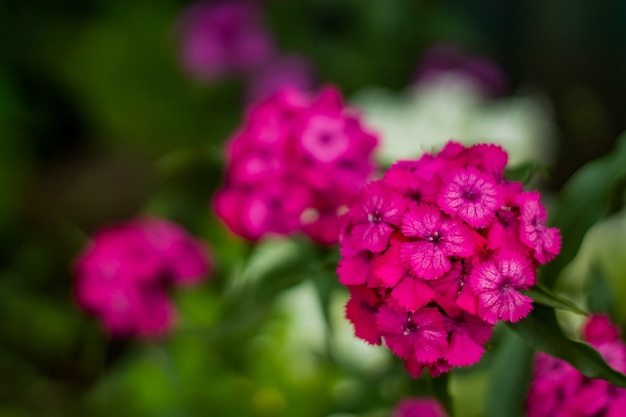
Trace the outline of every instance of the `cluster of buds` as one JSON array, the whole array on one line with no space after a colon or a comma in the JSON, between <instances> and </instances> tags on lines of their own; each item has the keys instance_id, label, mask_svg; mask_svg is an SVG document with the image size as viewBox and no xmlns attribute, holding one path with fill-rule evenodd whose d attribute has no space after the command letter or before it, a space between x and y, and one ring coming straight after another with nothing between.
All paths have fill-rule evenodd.
<instances>
[{"instance_id":1,"label":"cluster of buds","mask_svg":"<svg viewBox=\"0 0 626 417\"><path fill-rule=\"evenodd\" d=\"M75 290L79 305L99 318L107 332L116 337L155 337L163 335L171 328L175 313L167 294L168 287L172 285L192 285L203 279L210 269L210 261L206 248L177 225L155 218L144 218L103 229L96 233L88 246L78 259L75 266L76 281Z\"/></svg>"},{"instance_id":2,"label":"cluster of buds","mask_svg":"<svg viewBox=\"0 0 626 417\"><path fill-rule=\"evenodd\" d=\"M358 114L344 105L339 92L333 88L325 88L316 97L311 98L294 90L284 90L251 109L244 125L230 140L227 149L227 169L224 188L215 195L215 208L218 215L233 232L249 240L257 240L267 234L287 235L300 230L321 244L336 244L339 231L339 214L355 197L374 171L373 151L377 144L377 137L362 126Z\"/></svg>"},{"instance_id":3,"label":"cluster of buds","mask_svg":"<svg viewBox=\"0 0 626 417\"><path fill-rule=\"evenodd\" d=\"M351 295L346 307L346 316L353 323L356 336L371 344L384 343L404 361L407 371L417 378L425 367L435 376L447 371L453 366L467 366L479 361L494 324L500 319L514 323L532 310L532 300L521 292L536 284L536 269L559 253L561 240L559 230L545 226L546 214L537 192L523 192L522 183L507 181L503 174L509 156L498 146L482 144L467 147L450 141L437 155L425 154L417 161L398 161L388 170L383 178L368 185L347 214L340 239L342 256L337 271L340 282L349 288Z\"/></svg>"}]
</instances>

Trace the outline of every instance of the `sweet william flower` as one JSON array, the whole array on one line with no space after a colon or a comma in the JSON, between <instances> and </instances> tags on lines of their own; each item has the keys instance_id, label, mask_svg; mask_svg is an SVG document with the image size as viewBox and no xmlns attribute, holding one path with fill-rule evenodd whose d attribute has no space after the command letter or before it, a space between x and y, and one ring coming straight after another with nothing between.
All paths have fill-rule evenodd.
<instances>
[{"instance_id":1,"label":"sweet william flower","mask_svg":"<svg viewBox=\"0 0 626 417\"><path fill-rule=\"evenodd\" d=\"M623 414L626 403L626 389L616 387L603 380L589 378L583 375L566 362L541 352L535 358L533 377L526 401L527 415L531 417L572 416L616 417ZM619 329L610 323L610 318L602 315L591 315L583 326L582 335L604 358L610 366L619 371L624 372L626 345L619 337Z\"/></svg>"},{"instance_id":2,"label":"sweet william flower","mask_svg":"<svg viewBox=\"0 0 626 417\"><path fill-rule=\"evenodd\" d=\"M201 1L194 4L184 11L178 23L178 29L180 33L180 56L183 68L193 77L201 81L211 81L232 74L247 73L268 62L275 52L274 42L262 23L259 6L254 1L242 0L230 1Z\"/></svg>"},{"instance_id":3,"label":"sweet william flower","mask_svg":"<svg viewBox=\"0 0 626 417\"><path fill-rule=\"evenodd\" d=\"M356 336L364 340L370 344L377 345L381 343L380 334L376 326L376 319L379 308L382 304L382 300L375 291L365 286L349 286L350 293L351 297L346 305L346 317L353 323Z\"/></svg>"},{"instance_id":4,"label":"sweet william flower","mask_svg":"<svg viewBox=\"0 0 626 417\"><path fill-rule=\"evenodd\" d=\"M397 405L391 417L447 417L447 414L441 404L436 400L432 398L405 398Z\"/></svg>"},{"instance_id":5,"label":"sweet william flower","mask_svg":"<svg viewBox=\"0 0 626 417\"><path fill-rule=\"evenodd\" d=\"M468 257L474 253L476 242L475 234L460 221L447 216L434 206L413 204L403 217L401 228L403 234L416 240L404 243L401 248L400 255L409 262L414 273L419 277L426 279L438 278L450 269L451 265L450 258L455 257Z\"/></svg>"},{"instance_id":6,"label":"sweet william flower","mask_svg":"<svg viewBox=\"0 0 626 417\"><path fill-rule=\"evenodd\" d=\"M520 207L520 237L523 243L533 249L535 259L539 262L543 264L551 260L560 252L561 238L558 229L554 228L549 228L545 226L546 218L546 211L541 204L539 194L536 192L521 193L517 198L517 202Z\"/></svg>"},{"instance_id":7,"label":"sweet william flower","mask_svg":"<svg viewBox=\"0 0 626 417\"><path fill-rule=\"evenodd\" d=\"M521 292L535 285L537 266L558 253L559 230L545 226L546 215L538 193L524 192L521 184L508 181L503 175L508 155L496 145L480 144L468 147L450 141L438 154L424 154L418 161L404 160L392 165L382 178L369 184L351 206L345 217L340 239L342 256L337 269L340 282L350 286L356 285L376 300L375 304L361 302L357 293L350 296L348 317L355 327L355 335L371 343L381 341L402 360L408 373L417 378L426 369L433 377L447 372L453 367L469 366L479 361L494 324L499 320L515 322L524 318L532 309L532 300ZM626 358L612 346L605 345L616 364Z\"/></svg>"},{"instance_id":8,"label":"sweet william flower","mask_svg":"<svg viewBox=\"0 0 626 417\"><path fill-rule=\"evenodd\" d=\"M387 345L396 355L403 359L415 358L419 362L426 363L433 362L442 356L448 347L446 323L442 314L435 308L422 308L412 313L408 313L384 305L381 306L377 315L377 326Z\"/></svg>"},{"instance_id":9,"label":"sweet william flower","mask_svg":"<svg viewBox=\"0 0 626 417\"><path fill-rule=\"evenodd\" d=\"M352 203L375 170L373 152L377 144L377 137L363 126L358 115L352 110L345 107L339 90L327 86L314 96L292 89L282 90L249 109L244 125L228 141L226 152L227 166L224 185L214 196L214 207L217 215L237 235L255 242L268 234L285 235L302 232L320 244L329 245L337 242L341 223L339 219L347 204ZM370 244L360 246L384 250L384 236L373 228L369 232Z\"/></svg>"},{"instance_id":10,"label":"sweet william flower","mask_svg":"<svg viewBox=\"0 0 626 417\"><path fill-rule=\"evenodd\" d=\"M372 266L373 274L377 281L378 286L390 289L388 296L392 304L406 311L414 311L428 304L436 295L436 293L425 280L414 275L408 263L400 257L400 250L403 240L399 237L392 237L389 249L383 254L377 257Z\"/></svg>"},{"instance_id":11,"label":"sweet william flower","mask_svg":"<svg viewBox=\"0 0 626 417\"><path fill-rule=\"evenodd\" d=\"M78 258L75 265L75 294L80 306L100 319L106 331L114 337L130 337L151 338L165 335L171 328L175 319L174 308L167 296L166 289L172 285L193 285L205 278L211 268L211 262L206 248L177 225L158 218L140 218L126 223L105 228L96 233L85 250Z\"/></svg>"},{"instance_id":12,"label":"sweet william flower","mask_svg":"<svg viewBox=\"0 0 626 417\"><path fill-rule=\"evenodd\" d=\"M493 260L481 263L474 268L470 280L473 289L479 300L478 315L487 322L494 323L499 319L511 322L515 322L527 315L532 308L532 300L518 291L526 289L535 284L535 275L528 260L514 253L500 253Z\"/></svg>"}]
</instances>

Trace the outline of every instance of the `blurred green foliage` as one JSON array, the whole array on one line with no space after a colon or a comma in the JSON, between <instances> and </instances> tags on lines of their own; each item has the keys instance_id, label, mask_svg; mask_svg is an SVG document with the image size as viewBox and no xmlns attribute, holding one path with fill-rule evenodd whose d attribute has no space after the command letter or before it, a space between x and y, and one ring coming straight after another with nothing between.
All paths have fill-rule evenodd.
<instances>
[{"instance_id":1,"label":"blurred green foliage","mask_svg":"<svg viewBox=\"0 0 626 417\"><path fill-rule=\"evenodd\" d=\"M177 62L176 17L190 3L179 0L147 1L9 0L0 4L0 305L0 416L150 416L176 417L207 416L385 416L399 399L408 395L439 395L458 417L499 416L520 411L532 351L508 328L500 329L483 360L473 368L451 372L450 380L410 379L397 362L373 371L355 367L328 342L324 347L291 355L289 328L292 318L274 302L287 290L311 283L322 305L325 322L333 340L332 296L344 294L333 275L335 255L297 240L276 262L228 233L210 211L210 199L222 180L222 146L245 114L245 83L236 77L201 85L187 78ZM547 93L556 113L561 151L546 186L555 193L581 164L610 150L619 132L626 129L623 111L626 106L626 7L623 3L550 0L535 4L485 0L433 2L410 0L266 0L263 4L266 21L283 52L302 54L312 61L320 83L335 83L348 95L372 84L400 90L410 82L421 52L434 42L451 41L498 60L510 77L511 91L530 85ZM90 233L101 226L146 212L174 219L211 244L217 270L212 279L199 288L175 293L180 323L174 334L159 342L111 341L90 317L83 314L73 302L71 265ZM589 229L624 205L624 138L614 153L582 169L565 185L551 212L551 221L563 229L564 249L560 258L543 270L542 279L552 289L562 269L578 254L590 253L581 243ZM610 310L626 325L624 269L621 263L596 254L579 293L587 294L590 311ZM614 240L613 248L626 248L623 238ZM592 229L600 242L608 231ZM523 326L539 325L542 317L536 317ZM306 361L313 363L312 372L305 372ZM525 166L516 174L528 178Z\"/></svg>"}]
</instances>

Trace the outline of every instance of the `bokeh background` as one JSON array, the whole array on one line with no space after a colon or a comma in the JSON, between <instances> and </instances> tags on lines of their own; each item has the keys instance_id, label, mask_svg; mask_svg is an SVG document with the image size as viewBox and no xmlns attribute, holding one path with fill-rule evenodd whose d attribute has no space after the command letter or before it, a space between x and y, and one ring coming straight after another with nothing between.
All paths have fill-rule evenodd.
<instances>
[{"instance_id":1,"label":"bokeh background","mask_svg":"<svg viewBox=\"0 0 626 417\"><path fill-rule=\"evenodd\" d=\"M0 2L0 417L51 416L383 416L403 396L420 390L427 381L411 381L386 354L354 342L341 314L345 296L335 286L332 268L302 267L305 257L334 260L332 250L322 250L304 241L270 242L255 247L232 236L211 212L211 197L222 181L223 146L251 104L251 76L232 73L201 80L189 73L180 61L184 14L192 2L177 0L5 0ZM412 131L397 126L420 119L419 112L442 115L440 126L431 130L443 136L440 143L464 130L445 131L449 120L478 126L464 141L488 140L490 126L508 138L511 131L527 132L513 146L542 163L537 185L555 194L581 165L610 151L626 125L626 3L620 1L546 0L542 2L379 0L258 0L261 20L282 56L296 56L306 64L309 85L334 84L385 133L394 127L402 132ZM74 303L72 263L94 229L145 213L163 216L178 222L211 246L216 269L211 280L197 288L173 293L180 311L179 325L173 336L153 343L111 339ZM490 58L506 76L505 88L494 97L484 98L462 89L449 90L416 84L416 71L427 50L440 43L455 44L468 53ZM475 371L459 372L449 383L459 405L458 415L479 416L483 414L490 359L488 354ZM420 137L406 137L407 157L420 147ZM289 275L296 269L315 279ZM319 310L319 296L331 308ZM603 242L601 229L593 236Z\"/></svg>"}]
</instances>

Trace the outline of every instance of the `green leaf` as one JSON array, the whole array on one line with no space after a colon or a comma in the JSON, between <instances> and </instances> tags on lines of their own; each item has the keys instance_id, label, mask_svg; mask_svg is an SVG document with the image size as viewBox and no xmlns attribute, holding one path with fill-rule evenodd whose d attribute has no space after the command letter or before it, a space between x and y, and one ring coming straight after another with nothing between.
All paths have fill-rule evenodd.
<instances>
[{"instance_id":1,"label":"green leaf","mask_svg":"<svg viewBox=\"0 0 626 417\"><path fill-rule=\"evenodd\" d=\"M583 315L588 315L585 311L569 300L553 293L550 290L538 285L523 292L528 296L531 297L535 302L547 306Z\"/></svg>"},{"instance_id":2,"label":"green leaf","mask_svg":"<svg viewBox=\"0 0 626 417\"><path fill-rule=\"evenodd\" d=\"M494 358L491 369L491 376L488 389L486 405L486 417L522 417L525 398L530 379L532 357L533 350L515 333L503 327L504 334Z\"/></svg>"},{"instance_id":3,"label":"green leaf","mask_svg":"<svg viewBox=\"0 0 626 417\"><path fill-rule=\"evenodd\" d=\"M568 362L582 373L591 378L603 379L619 387L626 388L626 375L611 368L597 351L587 344L571 340L564 335L557 321L554 309L541 305L536 305L530 315L516 323L506 323L509 327L515 331L528 343L535 348Z\"/></svg>"},{"instance_id":4,"label":"green leaf","mask_svg":"<svg viewBox=\"0 0 626 417\"><path fill-rule=\"evenodd\" d=\"M531 178L534 172L538 167L537 163L533 162L528 162L512 167L506 167L504 175L509 181L514 181L523 183L527 183Z\"/></svg>"},{"instance_id":5,"label":"green leaf","mask_svg":"<svg viewBox=\"0 0 626 417\"><path fill-rule=\"evenodd\" d=\"M562 231L562 245L560 255L542 268L542 281L548 288L553 288L560 272L575 256L586 233L596 222L611 213L622 201L622 193L626 176L626 133L618 139L615 150L603 157L590 162L577 171L563 187L555 204L551 209L551 223Z\"/></svg>"},{"instance_id":6,"label":"green leaf","mask_svg":"<svg viewBox=\"0 0 626 417\"><path fill-rule=\"evenodd\" d=\"M449 373L445 373L437 377L432 377L432 386L433 394L442 404L447 411L451 413L453 409L453 403L451 395L449 393Z\"/></svg>"},{"instance_id":7,"label":"green leaf","mask_svg":"<svg viewBox=\"0 0 626 417\"><path fill-rule=\"evenodd\" d=\"M591 312L598 313L611 314L615 305L614 300L614 294L602 268L597 263L593 263L590 268L590 275L591 275L587 281L587 304Z\"/></svg>"}]
</instances>

